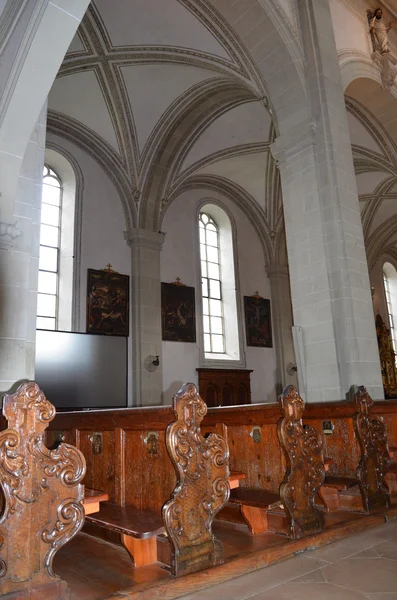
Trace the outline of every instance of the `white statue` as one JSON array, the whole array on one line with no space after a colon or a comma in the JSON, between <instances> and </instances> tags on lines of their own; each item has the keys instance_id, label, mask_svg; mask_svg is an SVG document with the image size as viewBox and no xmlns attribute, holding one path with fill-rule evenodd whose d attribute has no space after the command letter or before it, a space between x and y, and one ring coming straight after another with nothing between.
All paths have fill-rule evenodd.
<instances>
[{"instance_id":1,"label":"white statue","mask_svg":"<svg viewBox=\"0 0 397 600\"><path fill-rule=\"evenodd\" d=\"M393 21L386 25L383 19L383 12L381 8L378 8L373 13L370 9L367 12L374 52L379 52L379 54L383 55L390 52L388 33L393 26Z\"/></svg>"}]
</instances>

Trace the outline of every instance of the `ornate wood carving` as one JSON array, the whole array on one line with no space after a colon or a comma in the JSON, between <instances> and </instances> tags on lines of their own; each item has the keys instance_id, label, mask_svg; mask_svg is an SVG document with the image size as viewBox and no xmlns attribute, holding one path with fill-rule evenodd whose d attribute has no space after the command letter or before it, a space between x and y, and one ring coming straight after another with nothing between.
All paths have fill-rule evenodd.
<instances>
[{"instance_id":1,"label":"ornate wood carving","mask_svg":"<svg viewBox=\"0 0 397 600\"><path fill-rule=\"evenodd\" d=\"M382 419L370 414L373 406L373 401L364 386L360 386L354 396L357 412L354 418L354 428L361 452L361 456L357 471L357 476L363 501L364 508L366 513L388 507L389 503L388 489L384 479L390 465L390 459L385 426Z\"/></svg>"},{"instance_id":2,"label":"ornate wood carving","mask_svg":"<svg viewBox=\"0 0 397 600\"><path fill-rule=\"evenodd\" d=\"M84 457L75 447L63 443L56 450L49 450L44 443L44 433L49 423L55 416L55 409L33 381L21 385L15 394L3 396L3 414L8 423L8 428L0 433L0 488L2 500L0 523L0 592L11 597L35 599L54 598L60 599L69 598L68 588L65 583L53 573L52 564L55 553L80 530L84 522L84 510L81 502L85 491L81 483L86 469Z\"/></svg>"},{"instance_id":3,"label":"ornate wood carving","mask_svg":"<svg viewBox=\"0 0 397 600\"><path fill-rule=\"evenodd\" d=\"M198 368L199 393L208 407L236 405L243 404L251 403L250 376L251 370L233 369L220 369Z\"/></svg>"},{"instance_id":4,"label":"ornate wood carving","mask_svg":"<svg viewBox=\"0 0 397 600\"><path fill-rule=\"evenodd\" d=\"M285 454L287 462L287 468L284 479L281 483L279 493L286 512L291 538L298 539L306 535L324 530L324 517L315 506L315 498L324 480L325 472L322 451L322 440L314 427L310 426L303 427L302 420L305 403L299 395L295 387L291 385L285 388L280 398L281 409L284 415L278 424L277 431L280 444Z\"/></svg>"},{"instance_id":5,"label":"ornate wood carving","mask_svg":"<svg viewBox=\"0 0 397 600\"><path fill-rule=\"evenodd\" d=\"M200 424L207 411L207 407L199 395L194 384L185 384L174 397L174 410L177 420L168 426L166 436L167 448L177 474L177 484L170 500L163 506L163 519L173 549L172 553L171 568L174 575L181 575L197 571L223 562L223 550L221 544L212 534L212 523L217 513L226 503L229 497L229 453L226 440L218 434L212 434L206 438L201 435Z\"/></svg>"},{"instance_id":6,"label":"ornate wood carving","mask_svg":"<svg viewBox=\"0 0 397 600\"><path fill-rule=\"evenodd\" d=\"M386 397L396 397L397 393L397 370L394 350L389 330L384 323L382 317L378 314L376 317L376 329L380 361L381 365L382 379Z\"/></svg>"}]
</instances>

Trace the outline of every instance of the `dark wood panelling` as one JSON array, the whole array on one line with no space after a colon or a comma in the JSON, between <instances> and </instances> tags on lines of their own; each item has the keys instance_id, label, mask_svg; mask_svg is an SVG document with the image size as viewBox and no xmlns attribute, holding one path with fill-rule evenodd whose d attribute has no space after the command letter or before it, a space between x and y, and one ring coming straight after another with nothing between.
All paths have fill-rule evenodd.
<instances>
[{"instance_id":1,"label":"dark wood panelling","mask_svg":"<svg viewBox=\"0 0 397 600\"><path fill-rule=\"evenodd\" d=\"M251 403L250 377L251 370L231 369L208 369L198 368L199 389L200 395L209 407L247 404Z\"/></svg>"}]
</instances>

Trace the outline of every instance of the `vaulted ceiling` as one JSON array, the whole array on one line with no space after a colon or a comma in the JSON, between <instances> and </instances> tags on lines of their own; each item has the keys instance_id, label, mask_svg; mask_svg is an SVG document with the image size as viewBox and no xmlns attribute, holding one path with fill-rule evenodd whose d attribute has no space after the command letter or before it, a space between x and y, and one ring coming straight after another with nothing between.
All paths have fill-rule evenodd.
<instances>
[{"instance_id":1,"label":"vaulted ceiling","mask_svg":"<svg viewBox=\"0 0 397 600\"><path fill-rule=\"evenodd\" d=\"M49 96L48 127L50 131L70 140L94 156L117 185L128 223L158 229L168 204L183 189L197 181L202 185L227 187L256 207L252 219L261 221L263 232L273 238L282 225L282 212L277 171L269 151L274 132L262 77L235 32L208 3L185 0L167 0L165 12L163 0L95 0L90 6L66 56ZM156 203L155 219L148 217L150 203ZM291 7L291 0L284 0L286 12Z\"/></svg>"},{"instance_id":2,"label":"vaulted ceiling","mask_svg":"<svg viewBox=\"0 0 397 600\"><path fill-rule=\"evenodd\" d=\"M384 90L378 83L367 78L358 78L350 84L346 92L346 103L348 111L350 131L363 226L368 262L370 270L380 257L387 253L397 259L397 99L392 92Z\"/></svg>"}]
</instances>

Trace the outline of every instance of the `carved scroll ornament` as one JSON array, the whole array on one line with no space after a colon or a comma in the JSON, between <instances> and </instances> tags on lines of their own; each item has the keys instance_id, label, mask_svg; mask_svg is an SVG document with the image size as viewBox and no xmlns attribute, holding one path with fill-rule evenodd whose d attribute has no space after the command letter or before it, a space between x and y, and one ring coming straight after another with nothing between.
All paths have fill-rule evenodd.
<instances>
[{"instance_id":1,"label":"carved scroll ornament","mask_svg":"<svg viewBox=\"0 0 397 600\"><path fill-rule=\"evenodd\" d=\"M59 598L67 597L66 586L53 572L52 564L55 552L80 530L84 522L84 511L81 501L84 495L84 488L80 483L85 475L86 468L84 456L73 446L62 444L55 450L48 450L44 443L44 433L56 410L33 381L21 385L15 394L3 396L3 414L8 422L8 428L0 433L0 505L2 509L0 519L0 589L2 594L30 589L33 598L40 598L46 585L56 589Z\"/></svg>"},{"instance_id":2,"label":"carved scroll ornament","mask_svg":"<svg viewBox=\"0 0 397 600\"><path fill-rule=\"evenodd\" d=\"M302 419L305 403L299 395L295 387L291 385L285 388L280 398L281 407L284 417L279 421L277 431L280 444L285 454L287 462L287 468L284 479L280 486L280 496L285 509L290 530L290 536L295 539L324 530L324 517L315 506L315 498L324 480L325 472L322 451L322 440L316 430L311 426L302 427Z\"/></svg>"},{"instance_id":3,"label":"carved scroll ornament","mask_svg":"<svg viewBox=\"0 0 397 600\"><path fill-rule=\"evenodd\" d=\"M180 575L196 571L222 562L222 546L212 535L212 523L217 513L225 504L229 497L229 470L228 465L229 453L227 443L224 438L217 434L211 434L207 439L201 435L200 424L207 411L207 407L199 395L195 385L186 383L174 397L174 410L177 420L168 426L166 437L167 448L177 474L177 484L171 499L163 506L163 517L166 529L173 548L171 566L173 574Z\"/></svg>"},{"instance_id":4,"label":"carved scroll ornament","mask_svg":"<svg viewBox=\"0 0 397 600\"><path fill-rule=\"evenodd\" d=\"M384 480L390 466L390 459L385 426L383 420L370 414L373 406L373 401L364 386L360 386L354 396L357 412L354 418L355 433L360 446L361 458L357 470L357 476L363 501L364 508L367 513L384 508L389 506L388 488Z\"/></svg>"}]
</instances>

